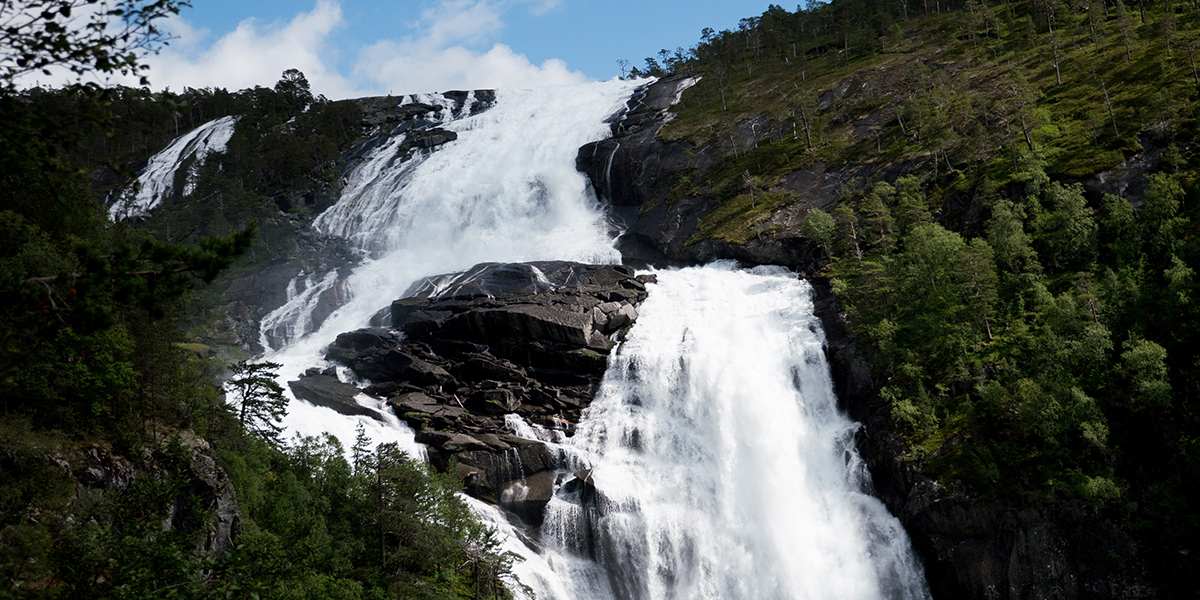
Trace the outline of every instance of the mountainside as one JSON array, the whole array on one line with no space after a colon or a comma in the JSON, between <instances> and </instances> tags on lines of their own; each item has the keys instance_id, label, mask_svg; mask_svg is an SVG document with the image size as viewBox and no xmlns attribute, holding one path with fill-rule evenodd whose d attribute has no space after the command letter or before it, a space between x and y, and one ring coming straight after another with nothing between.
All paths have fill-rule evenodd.
<instances>
[{"instance_id":1,"label":"mountainside","mask_svg":"<svg viewBox=\"0 0 1200 600\"><path fill-rule=\"evenodd\" d=\"M408 194L412 174L470 134L463 122L495 111L504 89L331 101L311 95L301 73L289 70L273 88L152 93L141 90L32 90L0 97L4 201L0 274L16 309L5 317L0 391L9 440L1 445L0 561L20 596L153 595L168 587L186 595L479 597L512 582L513 558L481 524L457 489L515 516L495 521L519 538L544 526L560 537L543 551L578 550L604 566L623 565L621 540L592 522L635 501L605 496L562 439L615 396L673 419L671 398L638 377L645 362L691 373L697 322L680 323L679 357L655 347L618 354L655 279L630 268L687 266L723 259L790 268L809 280L824 347L840 409L863 425L852 436L876 495L908 533L934 598L1186 598L1198 560L1200 331L1195 272L1200 259L1200 152L1195 142L1200 105L1200 11L1193 3L1053 0L895 3L837 0L788 11L774 6L731 31L705 30L696 48L662 52L597 97L631 97L607 122L612 137L584 144L571 159L591 190L547 176L507 185L521 158L475 166L496 184L460 190L423 221L378 200ZM625 267L558 261L491 263L425 280L366 323L353 323L319 352L331 367L310 369L288 384L294 397L387 427L402 420L414 430L436 474L391 450L369 451L364 429L349 454L333 439L311 439L283 450L223 410L227 363L283 348L329 325L353 297L355 269L380 264L394 280L432 266L374 263L402 245L412 256L457 263L447 236L495 235L479 251L511 246L520 261L556 232L537 229L589 220L591 213L527 221L511 205L554 212L553 201L576 192L600 201ZM722 556L715 539L652 546L679 563ZM742 303L767 286L806 299L773 271L729 293ZM749 453L760 463L704 484L760 482L772 457ZM919 569L901 563L895 597L920 597ZM533 121L552 118L536 92L522 92L520 112ZM671 290L720 288L719 274L687 274ZM635 449L652 443L633 427L611 432ZM780 327L801 322L781 306L767 311ZM415 223L436 233L399 240ZM740 426L763 416L730 410ZM449 188L453 173L421 182Z\"/></svg>"},{"instance_id":2,"label":"mountainside","mask_svg":"<svg viewBox=\"0 0 1200 600\"><path fill-rule=\"evenodd\" d=\"M710 32L696 49L648 59L646 70L665 77L634 99L612 138L581 150L579 164L627 227L621 249L635 263L695 262L727 257L753 263L786 264L821 280L823 318L842 403L866 426L860 440L880 495L905 523L924 559L934 594L941 597L1155 597L1185 594L1190 584L1175 577L1194 566L1194 496L1187 482L1196 471L1193 270L1197 262L1194 143L1196 14L1190 6L1168 3L1136 11L1120 3L967 3L938 14L906 19L886 8L837 1L807 12L768 11L735 32ZM686 87L670 118L646 119L647 109L667 104Z\"/></svg>"}]
</instances>

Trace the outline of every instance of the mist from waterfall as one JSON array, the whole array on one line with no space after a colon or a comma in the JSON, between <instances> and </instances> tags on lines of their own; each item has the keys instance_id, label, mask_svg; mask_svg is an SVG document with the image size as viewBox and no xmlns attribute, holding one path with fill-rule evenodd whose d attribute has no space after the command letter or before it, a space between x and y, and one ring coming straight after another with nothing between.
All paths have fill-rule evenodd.
<instances>
[{"instance_id":1,"label":"mist from waterfall","mask_svg":"<svg viewBox=\"0 0 1200 600\"><path fill-rule=\"evenodd\" d=\"M769 599L919 599L928 597L921 569L899 522L869 493L870 479L853 443L857 425L839 413L808 284L784 269L762 267L746 271L722 262L711 266L659 272L627 341L614 354L599 395L584 414L575 434L561 446L576 476L590 480L589 485L563 485L549 505L541 533L548 561L573 600Z\"/></svg>"}]
</instances>

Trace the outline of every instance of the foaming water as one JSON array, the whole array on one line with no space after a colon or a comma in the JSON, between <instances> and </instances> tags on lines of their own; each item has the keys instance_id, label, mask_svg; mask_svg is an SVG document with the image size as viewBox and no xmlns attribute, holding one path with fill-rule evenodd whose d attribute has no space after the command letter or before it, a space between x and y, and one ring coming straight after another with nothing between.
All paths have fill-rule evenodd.
<instances>
[{"instance_id":1,"label":"foaming water","mask_svg":"<svg viewBox=\"0 0 1200 600\"><path fill-rule=\"evenodd\" d=\"M464 497L464 501L501 536L505 549L519 556L517 596L546 600L819 599L927 598L922 576L900 524L867 491L870 483L853 446L854 424L838 413L807 284L782 270L739 271L727 264L659 273L629 338L612 357L601 391L571 438L510 416L505 425L517 435L544 440L578 481L557 490L540 531L518 529L498 508ZM292 380L309 367L324 365L323 350L338 334L361 327L418 279L487 262L559 259L608 264L619 260L608 225L574 160L579 147L609 135L605 119L619 109L640 82L615 81L545 90L499 93L495 107L474 116L451 115L453 103L444 102L443 125L459 137L432 153L400 158L403 133L377 146L349 176L342 199L313 223L320 231L348 239L369 257L346 277L308 273L288 288L288 303L263 320L263 345L279 342L265 357L281 364L280 380ZM424 453L411 432L383 403L361 395L357 401L380 411L383 421L347 416L300 401L292 402L284 424L291 434L333 434L348 447L360 422L377 442L396 442L417 457ZM339 308L319 323L312 316L326 290L335 290ZM436 96L410 100L438 105Z\"/></svg>"},{"instance_id":2,"label":"foaming water","mask_svg":"<svg viewBox=\"0 0 1200 600\"><path fill-rule=\"evenodd\" d=\"M462 270L481 262L561 259L607 264L620 261L605 217L575 163L579 147L610 135L606 118L617 112L640 82L612 81L538 90L500 91L493 107L473 116L450 117L450 103L445 103L442 127L455 132L459 138L430 153L406 158L395 155L405 137L402 133L378 146L350 175L340 201L317 218L313 226L325 233L346 238L367 253L368 258L337 286L342 304L313 331L306 331L317 294L336 285L331 276L306 276L308 294L295 286L288 293L289 303L264 319L262 339L281 338L287 341L265 357L281 365L280 380L293 380L309 367L324 365L323 350L338 334L367 326L372 316L402 294L416 279L433 274ZM349 447L357 424L364 423L373 439L412 445L412 432L402 425L383 424L361 417L348 417L302 402L293 402L284 423L289 433L307 435L333 434ZM422 103L437 103L435 98L421 98Z\"/></svg>"},{"instance_id":3,"label":"foaming water","mask_svg":"<svg viewBox=\"0 0 1200 600\"><path fill-rule=\"evenodd\" d=\"M587 495L561 493L550 503L541 536L551 550L546 559L563 578L572 599L918 599L928 597L921 570L901 525L869 491L869 480L852 441L856 426L838 411L808 284L785 270L762 268L746 271L721 264L659 273L628 339L613 357L600 392L567 444L577 449L576 472L589 470L595 491Z\"/></svg>"}]
</instances>

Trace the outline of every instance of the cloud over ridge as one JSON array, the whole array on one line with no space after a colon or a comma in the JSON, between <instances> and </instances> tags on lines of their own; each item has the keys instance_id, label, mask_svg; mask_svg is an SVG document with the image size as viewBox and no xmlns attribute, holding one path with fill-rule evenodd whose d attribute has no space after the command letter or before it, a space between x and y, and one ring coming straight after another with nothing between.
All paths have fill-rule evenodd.
<instances>
[{"instance_id":1,"label":"cloud over ridge","mask_svg":"<svg viewBox=\"0 0 1200 600\"><path fill-rule=\"evenodd\" d=\"M233 89L272 84L285 68L298 68L308 76L314 91L334 99L370 95L442 91L450 89L544 87L582 82L588 79L561 59L549 59L538 64L500 40L506 13L521 9L538 16L556 8L561 0L438 0L422 12L404 35L377 40L350 50L337 45L335 33L346 24L340 0L315 0L315 4L283 21L262 22L254 18L241 21L234 29L214 37L211 32L193 26L185 17L174 18L165 26L177 39L163 53L147 58L153 88L222 87Z\"/></svg>"}]
</instances>

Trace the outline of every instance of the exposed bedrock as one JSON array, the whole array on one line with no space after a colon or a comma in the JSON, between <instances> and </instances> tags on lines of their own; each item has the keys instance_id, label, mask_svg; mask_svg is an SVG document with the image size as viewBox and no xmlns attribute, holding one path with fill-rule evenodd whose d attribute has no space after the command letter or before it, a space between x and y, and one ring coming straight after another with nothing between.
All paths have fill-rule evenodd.
<instances>
[{"instance_id":1,"label":"exposed bedrock","mask_svg":"<svg viewBox=\"0 0 1200 600\"><path fill-rule=\"evenodd\" d=\"M1156 588L1146 584L1145 566L1127 558L1137 554L1128 535L1069 507L1042 508L980 497L942 485L919 465L902 459L905 451L866 357L856 347L828 283L819 277L821 258L813 244L799 236L799 226L810 207L833 208L845 183L852 181L893 180L912 166L903 164L807 164L777 181L773 190L790 194L795 199L753 225L740 241L733 242L700 233L703 218L721 204L714 196L680 182L710 170L733 158L715 144L702 147L659 136L686 81L680 77L660 79L636 93L624 111L613 118L613 138L581 147L577 163L624 232L619 246L626 264L691 264L731 258L747 264L776 264L791 267L813 279L818 314L825 329L828 356L840 404L862 426L857 445L873 476L874 492L904 524L922 560L935 598L994 600L1102 598L1155 598ZM1087 182L1088 187L1099 192L1120 191L1141 186L1154 155L1149 152ZM742 121L734 134L737 147L753 147L755 136L776 126L764 117ZM951 218L967 219L952 210ZM849 93L841 87L829 93Z\"/></svg>"},{"instance_id":2,"label":"exposed bedrock","mask_svg":"<svg viewBox=\"0 0 1200 600\"><path fill-rule=\"evenodd\" d=\"M529 263L484 263L464 272L431 277L416 284L390 307L390 327L376 327L344 333L327 349L327 358L349 368L359 377L370 382L363 391L388 400L399 416L416 430L418 441L428 446L432 465L443 470L452 470L463 477L469 494L503 506L534 526L541 521L543 508L553 493L562 465L557 452L541 441L518 437L506 420L515 414L530 424L569 435L603 379L609 352L625 335L637 317L637 306L646 298L646 280L627 267L550 261ZM317 393L325 393L323 385L309 385Z\"/></svg>"}]
</instances>

